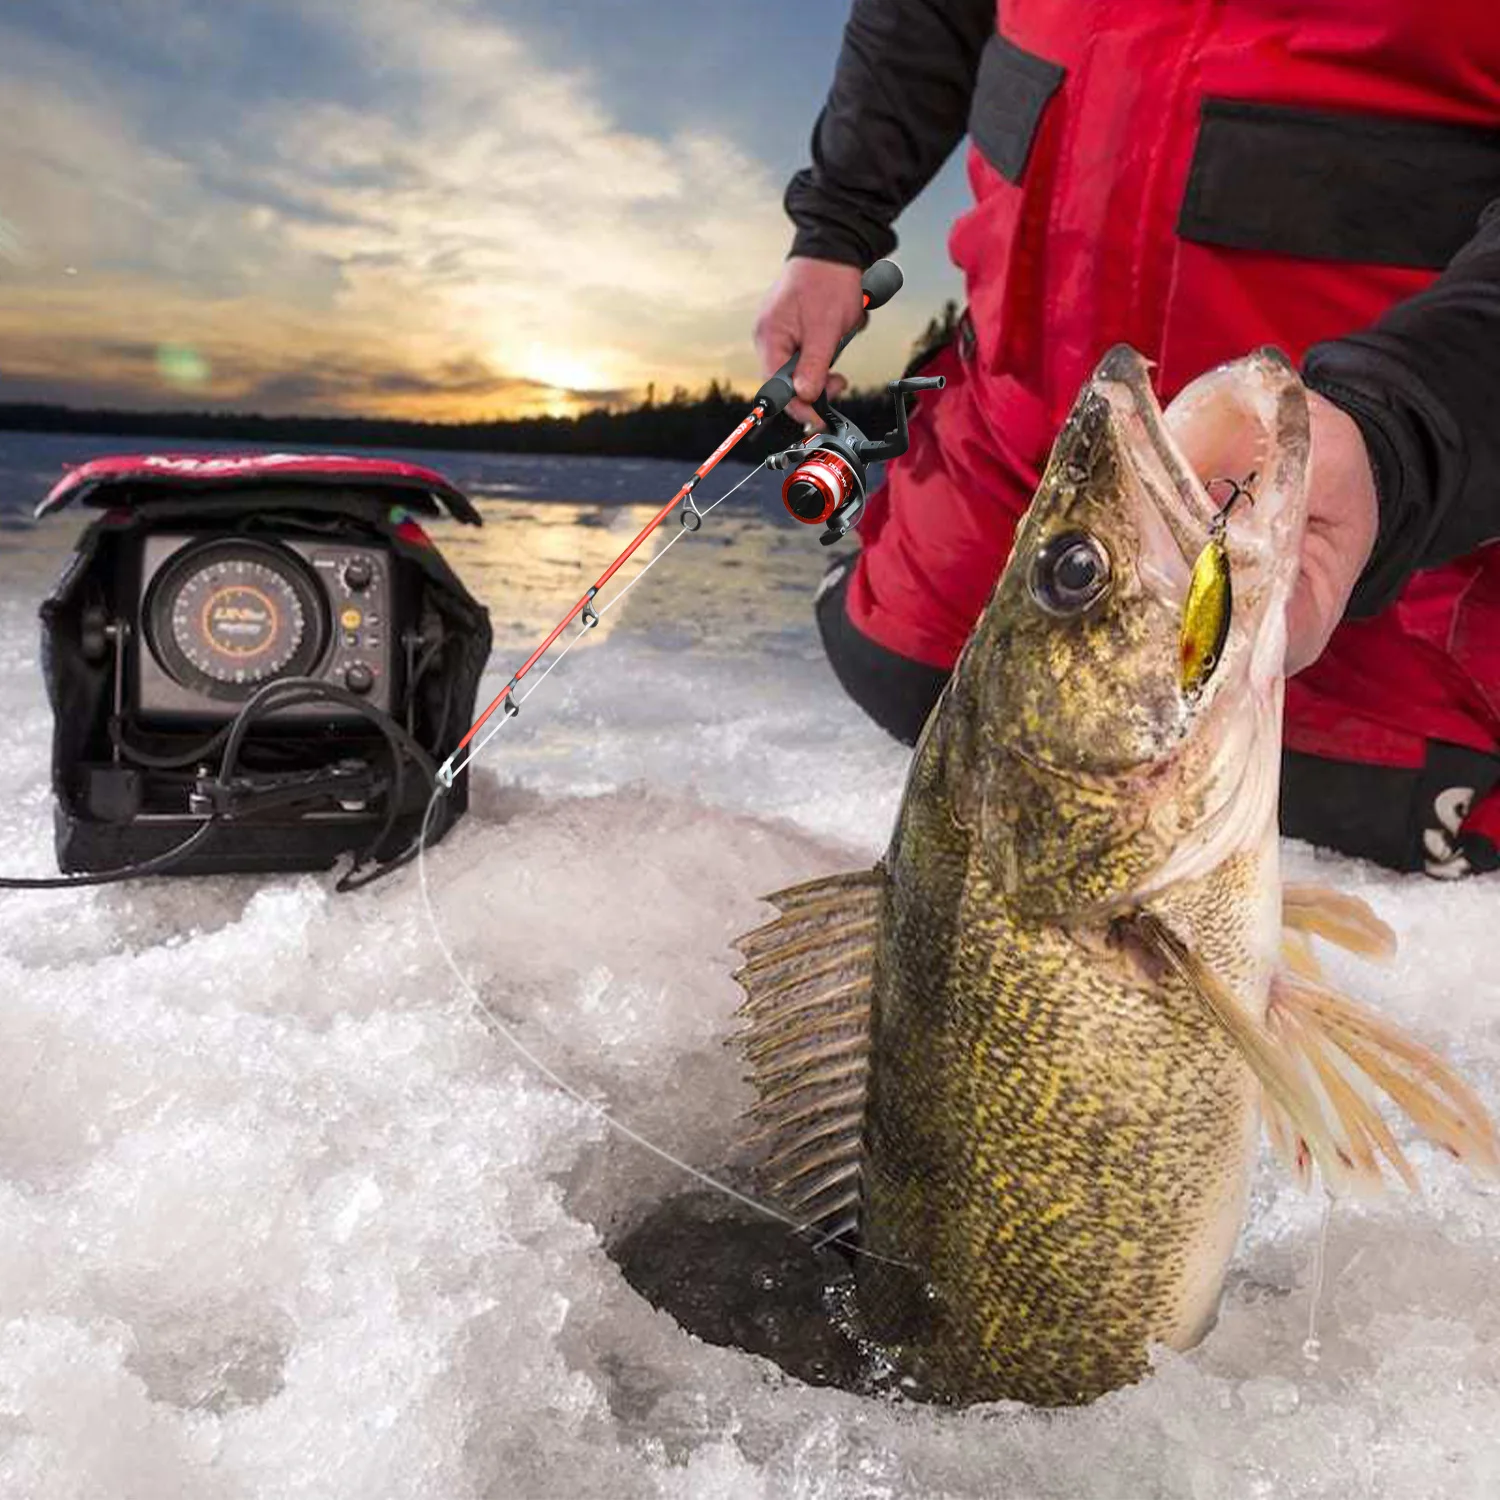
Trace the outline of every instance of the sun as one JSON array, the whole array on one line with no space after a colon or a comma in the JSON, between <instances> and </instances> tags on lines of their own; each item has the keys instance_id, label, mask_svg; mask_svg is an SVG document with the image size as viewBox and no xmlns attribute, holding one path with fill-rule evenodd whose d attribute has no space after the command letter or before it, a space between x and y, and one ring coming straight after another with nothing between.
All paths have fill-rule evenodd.
<instances>
[{"instance_id":1,"label":"sun","mask_svg":"<svg viewBox=\"0 0 1500 1500\"><path fill-rule=\"evenodd\" d=\"M561 391L598 390L610 388L613 382L609 373L598 363L579 353L534 343L524 351L514 365L522 376Z\"/></svg>"}]
</instances>

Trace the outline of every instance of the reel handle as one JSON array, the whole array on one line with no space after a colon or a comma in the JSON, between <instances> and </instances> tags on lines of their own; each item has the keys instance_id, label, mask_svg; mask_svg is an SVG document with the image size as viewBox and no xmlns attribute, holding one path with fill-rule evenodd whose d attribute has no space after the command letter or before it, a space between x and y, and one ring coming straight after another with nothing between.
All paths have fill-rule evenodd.
<instances>
[{"instance_id":1,"label":"reel handle","mask_svg":"<svg viewBox=\"0 0 1500 1500\"><path fill-rule=\"evenodd\" d=\"M861 462L867 465L888 460L906 454L909 444L909 434L906 408L903 397L906 393L924 390L942 390L946 384L946 377L908 377L889 382L887 389L894 403L895 428L881 439L875 440L863 438L854 443L854 450Z\"/></svg>"},{"instance_id":2,"label":"reel handle","mask_svg":"<svg viewBox=\"0 0 1500 1500\"><path fill-rule=\"evenodd\" d=\"M754 398L754 404L762 409L763 420L769 420L780 414L796 394L792 381L801 350L794 352L786 362L764 382ZM899 291L903 283L902 271L893 261L883 259L876 262L865 271L861 283L866 313L883 306ZM830 361L830 367L859 331L857 326L845 334L838 344Z\"/></svg>"}]
</instances>

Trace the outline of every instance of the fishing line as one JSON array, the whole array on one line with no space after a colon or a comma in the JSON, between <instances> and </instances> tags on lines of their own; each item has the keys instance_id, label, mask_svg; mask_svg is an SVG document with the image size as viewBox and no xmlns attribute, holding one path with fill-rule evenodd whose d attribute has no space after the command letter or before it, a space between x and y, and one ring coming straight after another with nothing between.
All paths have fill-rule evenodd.
<instances>
[{"instance_id":1,"label":"fishing line","mask_svg":"<svg viewBox=\"0 0 1500 1500\"><path fill-rule=\"evenodd\" d=\"M592 612L596 622L622 601L635 586L689 531L683 526L602 606ZM515 704L516 712L531 697L572 648L595 627L585 621ZM515 711L503 715L472 744L464 758L451 767L454 776L469 766L489 742L517 715ZM734 494L766 467L767 460L763 460L731 488L697 513L701 517L705 517Z\"/></svg>"},{"instance_id":2,"label":"fishing line","mask_svg":"<svg viewBox=\"0 0 1500 1500\"><path fill-rule=\"evenodd\" d=\"M1320 1225L1315 1250L1314 1276L1308 1312L1307 1333L1302 1346L1302 1354L1309 1363L1316 1364L1320 1359L1321 1341L1317 1336L1317 1319L1324 1288L1328 1239L1334 1203L1333 1195L1325 1191Z\"/></svg>"},{"instance_id":3,"label":"fishing line","mask_svg":"<svg viewBox=\"0 0 1500 1500\"><path fill-rule=\"evenodd\" d=\"M531 1049L510 1026L503 1021L461 969L441 929L428 880L427 845L434 811L448 789L437 781L427 804L417 843L416 863L424 912L434 942L477 1018L554 1086L626 1140L746 1208L778 1222L795 1235L807 1235L815 1221L800 1221L689 1163L643 1135L566 1080ZM597 621L618 605L643 577L690 531L682 526L605 604L592 611ZM584 622L517 701L517 711L542 685L567 654L595 625ZM909 1263L827 1235L815 1242L814 1250L838 1241L849 1253L914 1271ZM454 774L470 765L489 742L517 715L507 712L471 746L466 757L454 767ZM696 513L706 517L765 467L764 460L729 490Z\"/></svg>"},{"instance_id":4,"label":"fishing line","mask_svg":"<svg viewBox=\"0 0 1500 1500\"><path fill-rule=\"evenodd\" d=\"M442 794L436 790L429 800L423 823L417 864L423 904L434 939L448 967L481 1022L510 1045L528 1063L557 1088L626 1139L742 1205L771 1216L798 1234L808 1227L689 1164L636 1131L577 1089L528 1047L514 1031L504 1023L461 970L439 927L428 884L425 846L431 815Z\"/></svg>"},{"instance_id":5,"label":"fishing line","mask_svg":"<svg viewBox=\"0 0 1500 1500\"><path fill-rule=\"evenodd\" d=\"M813 1226L811 1221L801 1222L685 1161L632 1128L599 1103L583 1094L525 1044L518 1034L504 1022L462 971L442 932L433 902L427 876L426 845L432 814L444 793L440 786L431 795L424 816L416 860L422 902L432 936L448 968L479 1020L552 1084L613 1131L654 1156L742 1206L784 1225L793 1235L805 1235ZM846 1242L841 1246L851 1254L910 1270L917 1270L911 1263ZM831 1238L826 1236L815 1244L814 1249L822 1248Z\"/></svg>"}]
</instances>

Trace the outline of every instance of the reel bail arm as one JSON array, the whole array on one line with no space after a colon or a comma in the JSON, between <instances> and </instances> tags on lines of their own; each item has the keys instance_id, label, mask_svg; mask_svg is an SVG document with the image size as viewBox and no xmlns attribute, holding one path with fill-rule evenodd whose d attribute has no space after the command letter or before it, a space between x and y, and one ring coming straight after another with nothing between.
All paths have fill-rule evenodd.
<instances>
[{"instance_id":1,"label":"reel bail arm","mask_svg":"<svg viewBox=\"0 0 1500 1500\"><path fill-rule=\"evenodd\" d=\"M906 454L910 440L904 397L914 391L943 389L945 377L909 377L890 382L887 388L895 408L895 428L881 439L870 439L821 395L814 408L827 430L767 460L767 467L792 471L783 485L782 498L789 513L799 522L826 526L819 540L825 547L842 539L857 523L867 498L868 466Z\"/></svg>"}]
</instances>

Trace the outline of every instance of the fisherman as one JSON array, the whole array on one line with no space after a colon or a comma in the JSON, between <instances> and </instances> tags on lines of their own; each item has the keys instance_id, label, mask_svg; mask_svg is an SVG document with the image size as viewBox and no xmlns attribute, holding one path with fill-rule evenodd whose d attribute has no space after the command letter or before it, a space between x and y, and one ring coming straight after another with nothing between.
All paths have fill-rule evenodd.
<instances>
[{"instance_id":1,"label":"fisherman","mask_svg":"<svg viewBox=\"0 0 1500 1500\"><path fill-rule=\"evenodd\" d=\"M1163 400L1209 367L1270 343L1296 360L1312 393L1311 514L1290 624L1281 821L1284 833L1391 866L1446 877L1500 868L1500 545L1500 446L1500 31L1483 0L1370 0L1356 9L1316 0L1292 8L1142 0L1107 6L1020 0L996 0L854 0L830 94L813 130L812 165L791 179L785 202L796 236L755 329L767 371L800 348L793 415L807 422L838 338L859 319L861 269L895 248L892 225L967 133L973 206L953 227L948 248L965 279L967 307L951 339L920 362L948 384L917 407L910 450L868 501L856 556L832 568L816 603L825 648L845 689L879 725L913 744L997 578L1056 431L1099 355L1121 340L1148 353Z\"/></svg>"}]
</instances>

